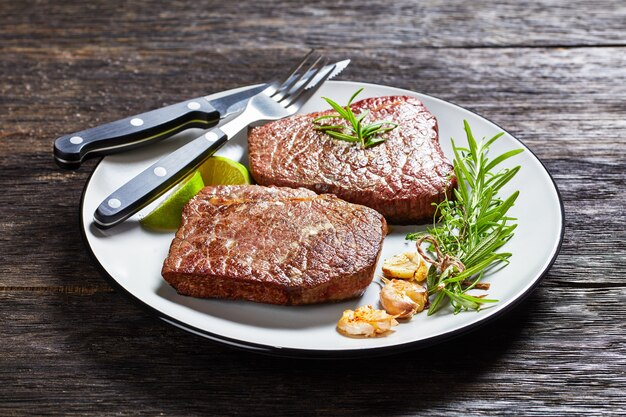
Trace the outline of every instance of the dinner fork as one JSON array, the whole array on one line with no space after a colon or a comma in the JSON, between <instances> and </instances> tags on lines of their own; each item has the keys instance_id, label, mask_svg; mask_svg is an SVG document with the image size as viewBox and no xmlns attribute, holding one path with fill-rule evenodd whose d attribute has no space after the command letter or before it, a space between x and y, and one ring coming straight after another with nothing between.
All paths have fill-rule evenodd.
<instances>
[{"instance_id":1,"label":"dinner fork","mask_svg":"<svg viewBox=\"0 0 626 417\"><path fill-rule=\"evenodd\" d=\"M319 88L329 78L336 75L349 64L348 60L326 66L328 59L312 51L280 82L272 83L264 90L250 99L244 111L237 117L219 127L214 128L170 154L157 161L104 199L94 213L94 224L101 229L106 229L122 222L155 200L196 168L229 140L252 123L276 120L295 114L298 110Z\"/></svg>"}]
</instances>

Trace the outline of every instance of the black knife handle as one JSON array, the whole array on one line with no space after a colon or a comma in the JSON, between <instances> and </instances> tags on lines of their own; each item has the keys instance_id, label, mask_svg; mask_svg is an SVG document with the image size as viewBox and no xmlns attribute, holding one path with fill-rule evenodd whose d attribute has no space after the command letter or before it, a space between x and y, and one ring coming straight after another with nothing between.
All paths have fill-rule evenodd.
<instances>
[{"instance_id":1,"label":"black knife handle","mask_svg":"<svg viewBox=\"0 0 626 417\"><path fill-rule=\"evenodd\" d=\"M106 229L120 223L140 210L156 199L195 169L206 159L215 153L228 139L225 133L218 128L215 128L168 155L164 157L136 176L106 198L99 206L94 214L94 222L100 229Z\"/></svg>"},{"instance_id":2,"label":"black knife handle","mask_svg":"<svg viewBox=\"0 0 626 417\"><path fill-rule=\"evenodd\" d=\"M77 169L85 159L96 156L106 155L138 147L173 135L188 128L208 128L217 124L220 119L220 114L204 97L200 97L102 125L58 138L54 144L54 152L55 160L61 168L70 169Z\"/></svg>"}]
</instances>

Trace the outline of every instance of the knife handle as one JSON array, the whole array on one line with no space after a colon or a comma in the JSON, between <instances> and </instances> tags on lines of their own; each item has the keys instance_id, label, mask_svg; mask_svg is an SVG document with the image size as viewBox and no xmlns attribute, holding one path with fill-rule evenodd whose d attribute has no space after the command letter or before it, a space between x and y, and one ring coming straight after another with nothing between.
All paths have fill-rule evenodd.
<instances>
[{"instance_id":1,"label":"knife handle","mask_svg":"<svg viewBox=\"0 0 626 417\"><path fill-rule=\"evenodd\" d=\"M60 137L54 142L54 154L55 160L60 167L66 169L77 169L85 159L96 156L106 155L134 148L163 139L189 128L208 128L217 124L220 119L220 114L203 96L175 104L71 134Z\"/></svg>"},{"instance_id":2,"label":"knife handle","mask_svg":"<svg viewBox=\"0 0 626 417\"><path fill-rule=\"evenodd\" d=\"M159 160L129 181L106 198L99 206L94 214L94 224L101 229L106 229L120 223L140 210L156 199L196 168L206 159L212 155L228 140L227 135L218 128L215 128Z\"/></svg>"}]
</instances>

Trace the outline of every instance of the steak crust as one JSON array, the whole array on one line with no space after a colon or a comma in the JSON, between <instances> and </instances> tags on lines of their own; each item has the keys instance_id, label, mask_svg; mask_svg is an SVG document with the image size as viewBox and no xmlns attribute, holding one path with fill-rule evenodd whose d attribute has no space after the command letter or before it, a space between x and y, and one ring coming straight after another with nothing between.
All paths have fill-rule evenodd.
<instances>
[{"instance_id":1,"label":"steak crust","mask_svg":"<svg viewBox=\"0 0 626 417\"><path fill-rule=\"evenodd\" d=\"M265 303L288 305L317 303L341 300L359 296L371 282L387 229L385 219L377 212L367 207L346 202L332 195L318 195L311 190L255 186L207 186L184 207L181 225L172 243L162 269L163 278L181 294L197 297L210 298L242 299Z\"/></svg>"},{"instance_id":2,"label":"steak crust","mask_svg":"<svg viewBox=\"0 0 626 417\"><path fill-rule=\"evenodd\" d=\"M390 223L403 224L419 223L432 218L435 209L432 203L440 203L456 184L452 165L443 154L438 141L438 128L436 119L417 98L405 96L389 96L365 99L350 105L356 116L369 109L369 115L364 119L365 123L384 120L398 123L397 128L385 134L387 140L383 143L368 149L362 149L354 144L338 140L314 129L313 118L334 113L333 110L289 117L251 129L248 136L250 170L258 184L293 187L304 187L319 193L332 193L347 201L368 206L380 212ZM330 124L346 124L345 120L331 119Z\"/></svg>"}]
</instances>

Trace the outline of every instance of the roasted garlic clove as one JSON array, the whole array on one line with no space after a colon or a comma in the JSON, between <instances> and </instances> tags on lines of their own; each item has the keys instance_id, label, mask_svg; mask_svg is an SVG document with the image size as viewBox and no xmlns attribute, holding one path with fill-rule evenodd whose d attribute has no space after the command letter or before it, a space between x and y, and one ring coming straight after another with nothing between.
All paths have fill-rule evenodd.
<instances>
[{"instance_id":1,"label":"roasted garlic clove","mask_svg":"<svg viewBox=\"0 0 626 417\"><path fill-rule=\"evenodd\" d=\"M367 305L359 307L354 310L345 310L337 324L337 328L339 332L347 336L370 337L381 335L387 332L394 326L398 324L394 317L388 314L383 310L374 309L371 305Z\"/></svg>"},{"instance_id":2,"label":"roasted garlic clove","mask_svg":"<svg viewBox=\"0 0 626 417\"><path fill-rule=\"evenodd\" d=\"M396 278L414 280L421 282L425 280L427 276L428 269L425 262L417 252L406 252L387 259L384 262L382 268L383 275L388 278Z\"/></svg>"},{"instance_id":3,"label":"roasted garlic clove","mask_svg":"<svg viewBox=\"0 0 626 417\"><path fill-rule=\"evenodd\" d=\"M385 311L389 314L398 318L405 318L409 319L415 314L423 311L428 300L428 293L425 288L414 281L400 280L396 279L388 280L384 279L385 284L380 293L380 302Z\"/></svg>"}]
</instances>

